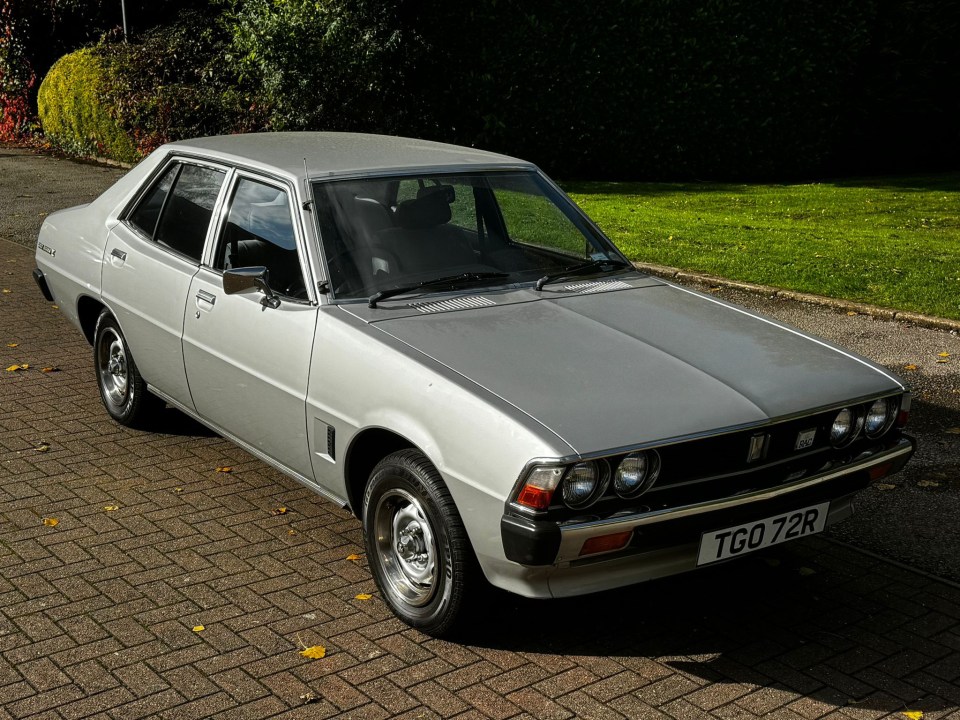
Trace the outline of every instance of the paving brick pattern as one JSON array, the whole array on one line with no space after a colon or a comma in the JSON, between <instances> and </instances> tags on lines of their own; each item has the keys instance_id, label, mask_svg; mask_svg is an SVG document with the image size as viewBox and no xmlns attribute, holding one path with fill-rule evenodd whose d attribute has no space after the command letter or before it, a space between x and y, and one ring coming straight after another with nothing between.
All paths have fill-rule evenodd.
<instances>
[{"instance_id":1,"label":"paving brick pattern","mask_svg":"<svg viewBox=\"0 0 960 720\"><path fill-rule=\"evenodd\" d=\"M685 718L869 719L922 710L926 718L960 718L960 589L823 539L813 537L743 561L644 586L572 600L539 602L494 594L459 643L430 639L396 621L377 595L363 555L358 521L176 412L168 411L158 433L125 430L109 420L99 403L88 345L40 296L30 278L31 253L0 241L0 365L30 364L24 372L0 372L0 720L12 718L361 718ZM324 645L324 659L306 659L299 649Z\"/></svg>"}]
</instances>

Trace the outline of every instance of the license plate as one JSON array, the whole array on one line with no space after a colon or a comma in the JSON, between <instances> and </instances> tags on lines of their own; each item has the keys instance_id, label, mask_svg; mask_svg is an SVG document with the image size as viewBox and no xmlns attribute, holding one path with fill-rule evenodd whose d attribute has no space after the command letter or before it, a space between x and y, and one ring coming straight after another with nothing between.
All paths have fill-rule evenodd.
<instances>
[{"instance_id":1,"label":"license plate","mask_svg":"<svg viewBox=\"0 0 960 720\"><path fill-rule=\"evenodd\" d=\"M830 502L826 502L745 524L702 534L697 565L703 565L738 556L790 540L824 531Z\"/></svg>"}]
</instances>

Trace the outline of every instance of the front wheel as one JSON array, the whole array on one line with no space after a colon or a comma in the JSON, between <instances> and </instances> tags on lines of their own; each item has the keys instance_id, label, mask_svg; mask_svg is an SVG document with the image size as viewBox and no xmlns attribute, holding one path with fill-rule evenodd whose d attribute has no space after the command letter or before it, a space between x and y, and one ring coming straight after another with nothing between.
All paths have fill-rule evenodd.
<instances>
[{"instance_id":1,"label":"front wheel","mask_svg":"<svg viewBox=\"0 0 960 720\"><path fill-rule=\"evenodd\" d=\"M160 404L160 400L148 392L146 384L141 376L117 321L108 310L104 310L98 318L94 335L94 360L99 391L105 408L114 420L125 426L136 427L146 424Z\"/></svg>"},{"instance_id":2,"label":"front wheel","mask_svg":"<svg viewBox=\"0 0 960 720\"><path fill-rule=\"evenodd\" d=\"M404 450L389 455L374 468L364 494L363 521L366 548L373 576L384 598L396 615L407 624L433 636L442 636L452 630L466 599L466 590L479 581L476 563L457 509L439 474L426 457L416 450Z\"/></svg>"}]
</instances>

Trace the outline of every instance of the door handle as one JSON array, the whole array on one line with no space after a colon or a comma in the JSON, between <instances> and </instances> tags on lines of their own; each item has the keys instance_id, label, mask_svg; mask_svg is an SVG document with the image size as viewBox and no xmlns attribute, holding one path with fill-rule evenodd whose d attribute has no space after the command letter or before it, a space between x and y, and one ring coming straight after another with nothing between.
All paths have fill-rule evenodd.
<instances>
[{"instance_id":1,"label":"door handle","mask_svg":"<svg viewBox=\"0 0 960 720\"><path fill-rule=\"evenodd\" d=\"M216 301L216 296L208 292L203 290L199 290L196 295L196 299L207 303L211 305L214 305Z\"/></svg>"},{"instance_id":2,"label":"door handle","mask_svg":"<svg viewBox=\"0 0 960 720\"><path fill-rule=\"evenodd\" d=\"M128 253L117 248L113 248L110 253L110 259L112 264L117 267L122 266L125 262Z\"/></svg>"}]
</instances>

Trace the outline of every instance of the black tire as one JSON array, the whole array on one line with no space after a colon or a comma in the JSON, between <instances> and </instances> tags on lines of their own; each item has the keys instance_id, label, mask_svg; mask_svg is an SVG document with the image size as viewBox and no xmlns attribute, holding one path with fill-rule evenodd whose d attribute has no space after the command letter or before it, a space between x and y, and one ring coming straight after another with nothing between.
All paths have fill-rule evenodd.
<instances>
[{"instance_id":1,"label":"black tire","mask_svg":"<svg viewBox=\"0 0 960 720\"><path fill-rule=\"evenodd\" d=\"M469 593L475 592L483 584L481 574L457 509L438 472L422 453L409 449L388 455L373 470L364 493L363 508L364 537L370 568L383 598L398 617L409 625L435 637L447 636L454 630Z\"/></svg>"},{"instance_id":2,"label":"black tire","mask_svg":"<svg viewBox=\"0 0 960 720\"><path fill-rule=\"evenodd\" d=\"M98 318L95 329L93 346L94 354L94 365L101 399L109 415L120 424L130 427L144 427L155 417L162 404L158 398L148 392L146 383L141 376L121 330L116 320L108 310L104 310Z\"/></svg>"}]
</instances>

